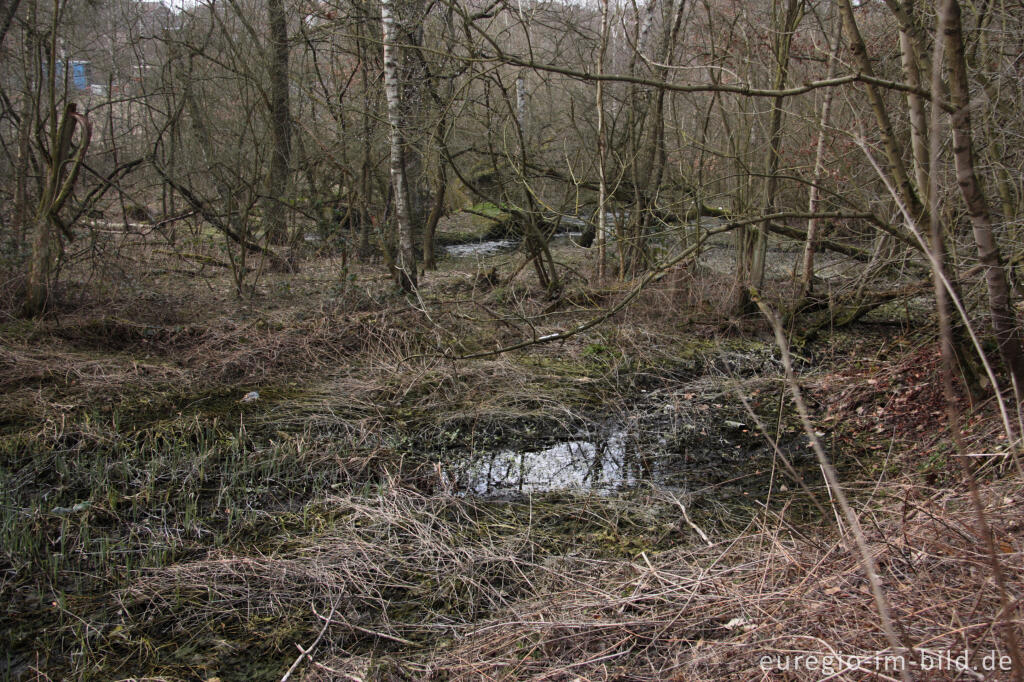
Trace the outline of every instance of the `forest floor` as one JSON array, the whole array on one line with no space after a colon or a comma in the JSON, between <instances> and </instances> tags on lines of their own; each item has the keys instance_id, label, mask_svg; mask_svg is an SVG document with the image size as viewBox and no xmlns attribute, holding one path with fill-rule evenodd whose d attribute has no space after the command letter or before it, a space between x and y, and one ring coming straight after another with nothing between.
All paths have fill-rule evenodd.
<instances>
[{"instance_id":1,"label":"forest floor","mask_svg":"<svg viewBox=\"0 0 1024 682\"><path fill-rule=\"evenodd\" d=\"M307 680L464 679L638 680L897 679L900 660L920 679L1008 679L1004 640L992 625L1000 600L946 428L928 307L881 308L856 326L796 347L798 373L820 437L858 511L904 651L890 649L857 552L833 506L802 424L794 413L773 338L758 318L731 319L720 312L730 281L716 270L678 267L605 322L564 340L488 356L497 348L556 333L597 316L627 291L627 285L588 286L589 252L564 243L555 254L570 275L558 304L541 295L516 251L444 260L412 301L395 293L379 265L345 265L330 255L311 257L298 275L263 273L252 299L234 297L228 272L150 248L135 254L121 277L72 271L49 318L0 321L0 563L1 679ZM965 404L964 441L971 454L1011 598L1024 594L1024 484L1006 449L994 404ZM936 656L969 652L964 672L935 666Z\"/></svg>"}]
</instances>

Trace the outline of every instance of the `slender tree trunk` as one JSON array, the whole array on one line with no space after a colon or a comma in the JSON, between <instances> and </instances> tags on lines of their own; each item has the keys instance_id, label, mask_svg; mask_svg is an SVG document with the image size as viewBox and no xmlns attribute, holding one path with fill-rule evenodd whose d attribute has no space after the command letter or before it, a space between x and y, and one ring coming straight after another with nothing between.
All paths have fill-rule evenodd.
<instances>
[{"instance_id":1,"label":"slender tree trunk","mask_svg":"<svg viewBox=\"0 0 1024 682\"><path fill-rule=\"evenodd\" d=\"M631 88L629 98L631 102L629 123L630 147L628 154L634 192L634 205L625 227L617 240L620 279L635 273L647 257L646 233L656 204L663 174L666 156L664 109L666 94L664 89L638 85ZM670 74L678 35L686 9L686 0L649 0L638 19L636 47L631 59L630 70L633 75L659 81L667 81ZM659 43L655 49L650 46L652 30L658 13L664 20Z\"/></svg>"},{"instance_id":2,"label":"slender tree trunk","mask_svg":"<svg viewBox=\"0 0 1024 682\"><path fill-rule=\"evenodd\" d=\"M820 203L820 191L819 186L824 176L824 164L827 133L830 122L832 104L835 92L835 88L829 88L825 91L819 123L819 132L816 148L813 180L809 191L808 212L813 215L819 211ZM807 235L803 256L802 278L800 284L800 298L805 297L813 291L814 261L821 221L813 216L808 222ZM834 77L838 62L838 54L842 41L838 14L834 14L836 22L830 39L832 43L829 52L826 80Z\"/></svg>"},{"instance_id":3,"label":"slender tree trunk","mask_svg":"<svg viewBox=\"0 0 1024 682\"><path fill-rule=\"evenodd\" d=\"M929 183L929 151L927 137L928 123L923 98L915 92L907 92L907 100L911 129L911 144L914 162L914 171L917 188L924 205L931 205L928 199ZM913 49L910 35L904 31L900 31L901 58L905 82L916 89L922 86L922 76L929 76L921 73Z\"/></svg>"},{"instance_id":4,"label":"slender tree trunk","mask_svg":"<svg viewBox=\"0 0 1024 682\"><path fill-rule=\"evenodd\" d=\"M944 39L949 77L950 101L954 110L951 116L954 158L958 183L971 219L980 262L984 267L992 322L1003 361L1011 375L1018 400L1024 387L1024 355L1021 348L1021 337L1012 305L1005 271L995 239L988 205L975 170L971 126L969 85L964 56L960 6L958 0L944 0L941 11L942 35L936 39Z\"/></svg>"},{"instance_id":5,"label":"slender tree trunk","mask_svg":"<svg viewBox=\"0 0 1024 682\"><path fill-rule=\"evenodd\" d=\"M764 280L768 225L766 220L755 229L742 228L743 251L740 255L741 262L737 272L739 278L737 312L746 313L751 306L749 295L750 287L760 291ZM767 215L775 212L778 180L777 176L781 158L783 107L783 97L774 97L770 117L768 147L764 174L766 179L762 207L763 214ZM788 78L790 51L793 33L802 16L799 0L786 0L785 12L781 20L773 20L777 33L774 49L775 63L773 86L776 90L783 88ZM776 3L773 2L773 15L777 14Z\"/></svg>"},{"instance_id":6,"label":"slender tree trunk","mask_svg":"<svg viewBox=\"0 0 1024 682\"><path fill-rule=\"evenodd\" d=\"M516 81L516 117L520 126L525 128L527 113L527 97L525 79L523 72L521 71L517 74Z\"/></svg>"},{"instance_id":7,"label":"slender tree trunk","mask_svg":"<svg viewBox=\"0 0 1024 682\"><path fill-rule=\"evenodd\" d=\"M604 110L604 94L603 81L600 77L604 70L604 63L608 45L609 24L608 20L609 10L609 0L602 0L601 7L601 29L600 44L597 67L597 73L599 77L596 84L597 130L599 187L597 226L597 255L598 263L597 274L599 282L605 279L606 253L606 236L607 232L606 217L607 184L606 177L607 134L605 129Z\"/></svg>"},{"instance_id":8,"label":"slender tree trunk","mask_svg":"<svg viewBox=\"0 0 1024 682\"><path fill-rule=\"evenodd\" d=\"M954 422L957 414L955 393L952 382L957 363L954 326L952 320L951 301L943 280L954 282L947 268L946 240L941 220L940 199L938 188L938 172L930 175L926 196L929 198L931 267L933 276L943 370L944 392L951 421L950 428L957 432L960 426ZM938 106L931 109L930 125L929 166L937 170L942 146L941 110ZM937 67L931 74L932 93L939 93L942 87L942 69ZM937 39L934 44L934 57L937 64L941 65L943 50L943 42ZM906 34L901 32L901 37L905 38Z\"/></svg>"},{"instance_id":9,"label":"slender tree trunk","mask_svg":"<svg viewBox=\"0 0 1024 682\"><path fill-rule=\"evenodd\" d=\"M15 185L13 215L15 234L15 245L19 254L23 251L29 225L30 213L28 187L28 176L31 150L30 146L32 125L30 121L34 119L31 94L26 86L23 94L24 100L20 116L21 124L18 131L18 154L15 169Z\"/></svg>"},{"instance_id":10,"label":"slender tree trunk","mask_svg":"<svg viewBox=\"0 0 1024 682\"><path fill-rule=\"evenodd\" d=\"M398 237L398 246L393 272L397 285L407 292L414 290L417 285L417 269L409 189L405 163L405 146L396 42L396 19L393 7L393 0L381 0L381 12L383 31L383 51L385 92L390 133L390 171L395 202Z\"/></svg>"},{"instance_id":11,"label":"slender tree trunk","mask_svg":"<svg viewBox=\"0 0 1024 682\"><path fill-rule=\"evenodd\" d=\"M447 185L447 176L445 162L442 158L439 162L438 179L430 212L425 223L423 234L423 266L425 270L436 270L434 248L434 240L437 226L443 212Z\"/></svg>"},{"instance_id":12,"label":"slender tree trunk","mask_svg":"<svg viewBox=\"0 0 1024 682\"><path fill-rule=\"evenodd\" d=\"M367 261L371 254L371 233L373 226L370 209L372 149L371 122L373 103L371 92L368 43L363 22L356 22L355 31L356 46L359 64L363 103L361 117L360 173L359 177L360 199L359 205L360 215L360 227L358 253L360 260Z\"/></svg>"},{"instance_id":13,"label":"slender tree trunk","mask_svg":"<svg viewBox=\"0 0 1024 682\"><path fill-rule=\"evenodd\" d=\"M49 295L49 282L52 262L49 209L53 199L55 183L53 177L55 165L53 155L57 155L62 135L57 127L56 86L55 78L43 74L54 74L57 57L56 31L59 12L59 0L55 0L54 5L50 41L45 50L39 49L40 58L36 64L39 89L45 88L48 98L48 115L50 127L50 159L44 159L44 174L43 183L33 222L32 247L26 286L26 295L22 313L27 316L36 316L44 311ZM37 106L37 113L41 115L42 106L40 102ZM35 4L32 5L34 25ZM22 125L29 125L26 120ZM40 132L37 126L36 133Z\"/></svg>"},{"instance_id":14,"label":"slender tree trunk","mask_svg":"<svg viewBox=\"0 0 1024 682\"><path fill-rule=\"evenodd\" d=\"M884 0L887 6L895 18L901 34L905 35L918 68L922 85L930 82L932 71L932 58L928 49L929 37L928 32L915 11L913 5L915 0ZM945 84L940 82L940 90L945 94Z\"/></svg>"},{"instance_id":15,"label":"slender tree trunk","mask_svg":"<svg viewBox=\"0 0 1024 682\"><path fill-rule=\"evenodd\" d=\"M537 218L539 211L536 198L528 186L526 179L526 169L528 165L527 131L529 127L529 112L527 108L525 80L521 72L517 75L515 100L513 104L507 88L500 86L510 113L515 119L515 129L518 145L518 174L524 189L521 196L521 203L527 208L520 216L526 249L535 267L540 285L546 289L549 295L555 295L560 291L561 287L556 267L549 246L550 234L543 230Z\"/></svg>"},{"instance_id":16,"label":"slender tree trunk","mask_svg":"<svg viewBox=\"0 0 1024 682\"><path fill-rule=\"evenodd\" d=\"M889 169L900 197L914 217L925 217L926 211L907 172L901 148L897 141L885 103L877 87L870 83L865 83L864 88L881 136ZM854 61L859 71L868 77L874 77L874 70L863 39L856 21L851 0L837 0Z\"/></svg>"},{"instance_id":17,"label":"slender tree trunk","mask_svg":"<svg viewBox=\"0 0 1024 682\"><path fill-rule=\"evenodd\" d=\"M26 287L26 297L23 312L26 316L37 316L45 310L49 295L49 282L51 274L52 260L51 245L52 241L49 215L45 211L44 204L52 198L47 188L41 198L40 207L41 216L37 213L34 223L33 231L32 252L28 277Z\"/></svg>"},{"instance_id":18,"label":"slender tree trunk","mask_svg":"<svg viewBox=\"0 0 1024 682\"><path fill-rule=\"evenodd\" d=\"M268 15L270 30L270 115L273 146L268 177L268 188L264 211L266 233L270 242L281 245L288 241L286 222L286 200L291 154L291 119L289 97L289 50L287 30L287 18L283 0L267 0Z\"/></svg>"}]
</instances>

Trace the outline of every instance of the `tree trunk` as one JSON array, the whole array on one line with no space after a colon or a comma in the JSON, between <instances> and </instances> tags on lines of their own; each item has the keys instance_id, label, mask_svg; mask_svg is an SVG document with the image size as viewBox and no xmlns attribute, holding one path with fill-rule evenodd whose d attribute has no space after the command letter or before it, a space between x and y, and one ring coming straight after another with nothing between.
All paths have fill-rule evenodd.
<instances>
[{"instance_id":1,"label":"tree trunk","mask_svg":"<svg viewBox=\"0 0 1024 682\"><path fill-rule=\"evenodd\" d=\"M523 191L514 197L506 195L510 201L519 203L525 209L515 212L517 223L522 231L524 245L537 273L539 283L551 297L560 293L561 286L554 260L550 252L549 243L550 235L546 230L542 230L538 217L540 211L536 197L526 182L526 170L529 165L527 139L527 133L530 122L527 104L525 79L522 72L518 72L515 84L515 102L513 103L508 89L498 83L509 111L515 121L515 130L518 146L518 167L515 171L522 182Z\"/></svg>"},{"instance_id":2,"label":"tree trunk","mask_svg":"<svg viewBox=\"0 0 1024 682\"><path fill-rule=\"evenodd\" d=\"M360 114L361 122L359 193L360 226L359 241L357 251L361 261L366 262L372 254L371 239L371 232L374 228L370 210L372 157L373 146L372 129L373 105L370 70L368 65L370 49L363 22L357 22L355 29L357 54L362 85L362 109Z\"/></svg>"},{"instance_id":3,"label":"tree trunk","mask_svg":"<svg viewBox=\"0 0 1024 682\"><path fill-rule=\"evenodd\" d=\"M665 138L665 109L666 89L644 85L631 86L628 130L630 147L628 151L629 165L634 192L633 206L628 222L616 237L620 279L625 279L628 274L635 274L648 258L646 233L651 223L661 185L667 153ZM686 8L686 0L649 0L641 16L638 11L635 50L631 57L630 71L633 75L658 81L667 81L670 76L677 39ZM656 48L650 46L652 29L657 24L656 17L659 11L664 22L661 28L661 38ZM638 69L638 61L643 65Z\"/></svg>"},{"instance_id":4,"label":"tree trunk","mask_svg":"<svg viewBox=\"0 0 1024 682\"><path fill-rule=\"evenodd\" d=\"M395 202L398 237L398 246L393 271L396 283L407 293L417 287L417 269L408 180L406 172L403 115L400 98L400 87L396 43L396 19L391 0L382 0L381 6L385 92L390 133L390 171Z\"/></svg>"},{"instance_id":5,"label":"tree trunk","mask_svg":"<svg viewBox=\"0 0 1024 682\"><path fill-rule=\"evenodd\" d=\"M936 38L945 40L946 58L949 73L950 101L953 107L951 118L954 157L958 184L971 219L980 262L984 267L992 322L1002 359L1011 375L1018 400L1024 385L1024 355L1021 348L1021 338L1015 314L1012 308L1009 289L1005 272L993 232L989 209L974 164L971 124L969 86L964 55L960 6L958 0L944 0L941 12L942 35Z\"/></svg>"},{"instance_id":6,"label":"tree trunk","mask_svg":"<svg viewBox=\"0 0 1024 682\"><path fill-rule=\"evenodd\" d=\"M605 57L608 45L609 24L608 20L609 8L609 0L602 0L601 7L601 31L597 70L598 77L595 95L597 111L597 133L599 186L597 228L597 257L598 261L597 276L599 281L603 281L605 277L606 255L606 211L607 190L606 171L607 139L604 116L604 95L603 80L599 78L603 73Z\"/></svg>"},{"instance_id":7,"label":"tree trunk","mask_svg":"<svg viewBox=\"0 0 1024 682\"><path fill-rule=\"evenodd\" d=\"M59 122L51 120L51 135L50 156L46 163L44 184L35 217L32 252L27 282L27 289L23 312L27 316L40 315L44 310L48 301L53 255L53 225L60 225L70 240L71 232L58 222L58 213L70 196L83 162L91 137L91 130L87 117L77 112L76 104L70 103L65 106L64 116ZM76 127L80 132L80 143L77 149L73 149L73 138ZM51 116L55 119L55 109L51 101Z\"/></svg>"},{"instance_id":8,"label":"tree trunk","mask_svg":"<svg viewBox=\"0 0 1024 682\"><path fill-rule=\"evenodd\" d=\"M516 82L516 117L519 124L523 129L525 135L525 129L527 113L527 100L525 80L524 74L521 70L517 75Z\"/></svg>"},{"instance_id":9,"label":"tree trunk","mask_svg":"<svg viewBox=\"0 0 1024 682\"><path fill-rule=\"evenodd\" d=\"M32 98L27 89L23 94L23 104L21 112L21 124L18 130L18 154L15 166L15 180L13 214L15 246L16 252L20 255L23 251L30 221L30 213L28 187L28 179L31 162L30 158L31 126L29 122L33 117Z\"/></svg>"},{"instance_id":10,"label":"tree trunk","mask_svg":"<svg viewBox=\"0 0 1024 682\"><path fill-rule=\"evenodd\" d=\"M919 72L922 85L930 82L932 71L932 58L928 49L929 37L928 32L923 24L919 19L913 7L913 0L884 0L897 22L902 37L906 36ZM939 86L944 95L945 91L944 84L940 83Z\"/></svg>"},{"instance_id":11,"label":"tree trunk","mask_svg":"<svg viewBox=\"0 0 1024 682\"><path fill-rule=\"evenodd\" d=\"M957 356L951 302L944 281L955 282L947 267L946 239L940 216L941 214L937 172L929 176L929 185L925 194L929 199L931 264L939 330L940 348L943 370L943 383L947 406L951 419L951 428L957 431L960 427L953 419L956 413L956 397L952 382L957 362ZM941 109L934 106L931 111L930 127L929 166L937 171L941 151ZM942 68L933 69L931 80L932 93L938 93L942 87ZM937 39L934 44L934 58L941 67L943 42ZM905 40L905 32L900 35Z\"/></svg>"},{"instance_id":12,"label":"tree trunk","mask_svg":"<svg viewBox=\"0 0 1024 682\"><path fill-rule=\"evenodd\" d=\"M917 93L907 92L908 109L911 127L911 144L914 162L914 172L918 192L924 205L929 205L928 195L929 187L929 154L927 136L928 125L923 98ZM915 58L910 35L904 31L900 31L901 58L905 81L912 87L919 88L922 84L922 77L929 74L922 74Z\"/></svg>"},{"instance_id":13,"label":"tree trunk","mask_svg":"<svg viewBox=\"0 0 1024 682\"><path fill-rule=\"evenodd\" d=\"M424 226L423 237L423 266L425 270L435 270L436 266L434 250L434 240L437 226L443 212L447 186L447 176L445 162L442 158L439 163L438 180L431 209Z\"/></svg>"},{"instance_id":14,"label":"tree trunk","mask_svg":"<svg viewBox=\"0 0 1024 682\"><path fill-rule=\"evenodd\" d=\"M830 88L825 91L819 123L819 132L816 147L813 179L809 192L808 211L811 215L818 213L820 206L820 193L819 186L824 176L824 163L827 131L830 121L832 104L835 92L835 88ZM813 217L808 220L807 237L803 254L803 264L799 298L804 298L813 290L814 260L820 227L820 218ZM838 61L838 55L842 40L840 26L836 25L830 38L832 42L829 53L826 80L834 77ZM837 13L835 17L837 25L839 17Z\"/></svg>"},{"instance_id":15,"label":"tree trunk","mask_svg":"<svg viewBox=\"0 0 1024 682\"><path fill-rule=\"evenodd\" d=\"M760 291L764 279L768 224L767 220L755 229L741 228L740 237L742 246L737 271L739 281L736 308L739 314L747 313L751 303L749 297L750 286ZM775 212L778 172L781 156L783 109L783 98L775 97L772 101L769 129L769 140L764 174L766 179L761 213L768 215ZM774 51L776 66L773 88L778 90L783 88L788 78L790 51L793 33L802 16L799 0L786 0L785 14L780 20L774 21L776 32ZM773 15L776 15L776 3L773 2Z\"/></svg>"},{"instance_id":16,"label":"tree trunk","mask_svg":"<svg viewBox=\"0 0 1024 682\"><path fill-rule=\"evenodd\" d=\"M286 221L286 200L291 152L291 120L289 98L289 77L288 73L289 51L287 29L287 17L282 0L267 0L268 15L270 30L270 120L273 146L267 183L268 187L264 210L265 226L268 241L275 244L285 244L288 240Z\"/></svg>"},{"instance_id":17,"label":"tree trunk","mask_svg":"<svg viewBox=\"0 0 1024 682\"><path fill-rule=\"evenodd\" d=\"M908 175L902 152L896 138L890 118L883 99L876 86L865 82L864 86L870 106L874 114L882 140L889 169L900 197L915 218L925 217L925 208ZM837 0L854 60L859 71L866 76L874 78L874 71L862 36L859 30L850 0Z\"/></svg>"},{"instance_id":18,"label":"tree trunk","mask_svg":"<svg viewBox=\"0 0 1024 682\"><path fill-rule=\"evenodd\" d=\"M49 284L52 262L50 224L49 216L44 213L41 217L37 215L34 224L31 261L26 286L26 295L23 313L29 317L39 315L45 310L49 295ZM44 192L43 202L49 199ZM41 202L40 210L43 210Z\"/></svg>"}]
</instances>

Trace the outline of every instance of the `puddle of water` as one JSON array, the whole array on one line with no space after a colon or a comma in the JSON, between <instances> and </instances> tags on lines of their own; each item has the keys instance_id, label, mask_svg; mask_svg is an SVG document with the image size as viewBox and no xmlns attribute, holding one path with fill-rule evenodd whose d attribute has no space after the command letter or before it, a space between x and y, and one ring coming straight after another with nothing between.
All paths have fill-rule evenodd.
<instances>
[{"instance_id":1,"label":"puddle of water","mask_svg":"<svg viewBox=\"0 0 1024 682\"><path fill-rule=\"evenodd\" d=\"M636 484L641 477L639 464L630 462L627 456L626 431L613 431L606 439L596 441L580 440L564 441L542 450L518 452L510 449L469 457L458 472L458 487L466 492L484 495L492 495L511 492L532 493L564 489L591 491L611 490Z\"/></svg>"},{"instance_id":2,"label":"puddle of water","mask_svg":"<svg viewBox=\"0 0 1024 682\"><path fill-rule=\"evenodd\" d=\"M717 499L744 498L762 493L774 468L773 452L756 432L741 421L745 415L736 405L710 402L723 399L716 393L695 405L689 387L699 390L699 381L671 392L645 395L637 400L628 414L619 415L611 421L592 422L584 432L539 442L517 440L513 433L509 440L479 449L470 444L445 451L444 462L451 486L462 493L487 497L539 493L561 490L611 494L650 482L660 486L713 496ZM805 476L818 470L811 451L797 438L786 438L779 444Z\"/></svg>"}]
</instances>

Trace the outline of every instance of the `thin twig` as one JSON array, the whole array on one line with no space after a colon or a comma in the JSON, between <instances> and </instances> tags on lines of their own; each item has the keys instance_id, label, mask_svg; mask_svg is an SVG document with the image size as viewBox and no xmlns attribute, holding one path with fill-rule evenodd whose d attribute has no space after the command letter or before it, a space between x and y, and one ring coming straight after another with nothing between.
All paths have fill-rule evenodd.
<instances>
[{"instance_id":1,"label":"thin twig","mask_svg":"<svg viewBox=\"0 0 1024 682\"><path fill-rule=\"evenodd\" d=\"M281 679L281 682L287 682L293 673L301 663L304 658L308 657L318 644L326 632L332 621L333 616L336 611L337 605L337 600L332 605L331 613L324 619L324 623L316 639L305 649L298 645L300 653L289 669ZM314 605L313 610L317 616L316 611Z\"/></svg>"}]
</instances>

